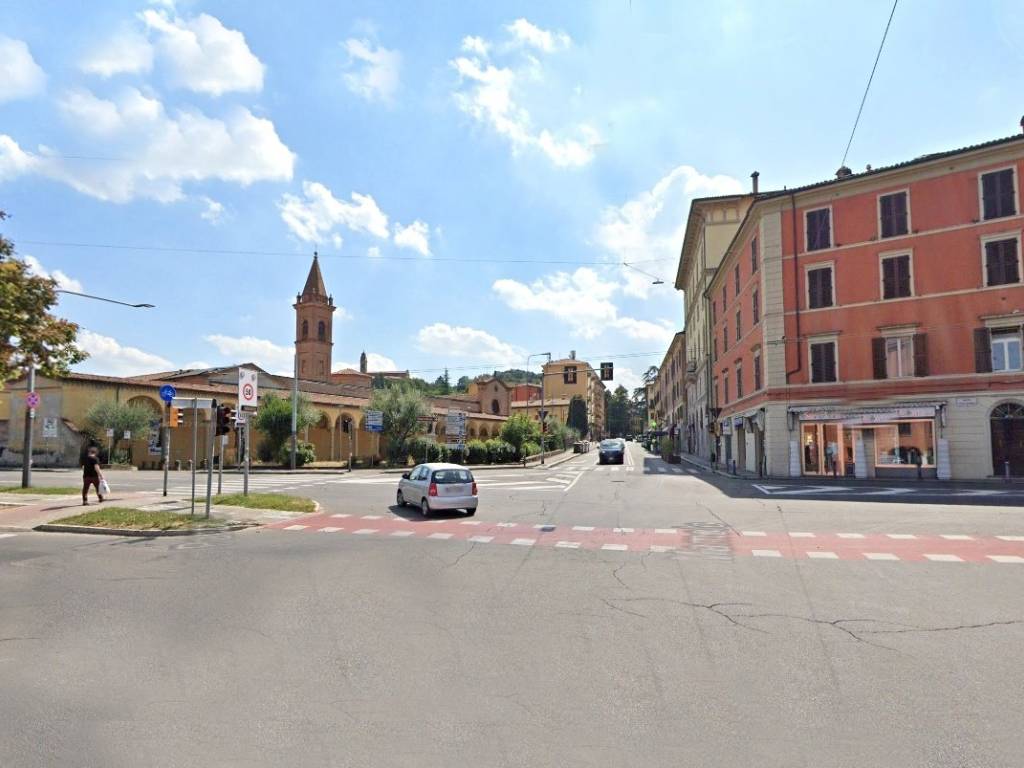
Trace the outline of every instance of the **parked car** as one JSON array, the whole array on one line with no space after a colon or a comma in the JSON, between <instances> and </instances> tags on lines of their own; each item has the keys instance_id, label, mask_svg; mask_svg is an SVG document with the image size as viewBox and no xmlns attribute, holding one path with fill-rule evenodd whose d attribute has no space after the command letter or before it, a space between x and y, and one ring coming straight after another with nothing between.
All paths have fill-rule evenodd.
<instances>
[{"instance_id":1,"label":"parked car","mask_svg":"<svg viewBox=\"0 0 1024 768\"><path fill-rule=\"evenodd\" d=\"M478 504L478 493L477 484L470 470L460 465L447 463L427 463L416 466L401 476L396 496L396 502L398 506L412 505L418 507L423 517L429 517L432 512L439 511L464 510L470 516L475 514Z\"/></svg>"},{"instance_id":2,"label":"parked car","mask_svg":"<svg viewBox=\"0 0 1024 768\"><path fill-rule=\"evenodd\" d=\"M599 464L613 463L624 464L625 444L621 438L602 440L599 446Z\"/></svg>"}]
</instances>

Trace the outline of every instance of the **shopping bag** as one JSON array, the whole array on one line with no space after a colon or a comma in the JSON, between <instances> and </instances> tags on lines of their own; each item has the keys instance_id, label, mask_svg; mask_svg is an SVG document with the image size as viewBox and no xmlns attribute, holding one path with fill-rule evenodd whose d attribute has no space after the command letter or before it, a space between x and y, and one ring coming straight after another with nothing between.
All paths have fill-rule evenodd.
<instances>
[{"instance_id":1,"label":"shopping bag","mask_svg":"<svg viewBox=\"0 0 1024 768\"><path fill-rule=\"evenodd\" d=\"M104 478L100 480L99 489L99 495L106 496L110 494L110 487L106 479Z\"/></svg>"}]
</instances>

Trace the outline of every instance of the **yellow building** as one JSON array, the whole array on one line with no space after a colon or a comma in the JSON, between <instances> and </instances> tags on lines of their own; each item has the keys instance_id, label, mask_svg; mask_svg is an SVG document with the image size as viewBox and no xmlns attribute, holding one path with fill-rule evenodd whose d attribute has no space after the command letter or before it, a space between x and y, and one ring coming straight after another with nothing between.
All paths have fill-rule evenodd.
<instances>
[{"instance_id":1,"label":"yellow building","mask_svg":"<svg viewBox=\"0 0 1024 768\"><path fill-rule=\"evenodd\" d=\"M159 434L165 409L158 392L164 383L175 386L178 398L216 398L219 404L237 406L238 365L205 369L169 371L126 377L73 373L60 378L36 377L36 388L41 400L33 424L34 466L77 466L83 449L90 439L107 448L106 435L89 435L85 415L94 404L104 400L145 405L154 415L148 430L112 447L129 453L134 466L156 468L160 462ZM343 461L381 456L380 435L365 430L365 411L369 405L375 373L365 371L365 354L359 371L347 369L331 374L333 299L327 292L315 257L303 290L296 299L296 347L299 370L298 389L322 415L318 424L302 431L299 438L313 444L319 461ZM446 442L445 415L452 410L467 412L467 437L487 439L498 435L511 410L509 386L492 376L475 382L469 393L430 399L431 414L423 426L428 439ZM21 465L24 429L26 382L23 376L0 391L0 466ZM172 468L179 460L184 467L192 455L192 415L185 410L185 425L171 430L170 459ZM274 375L251 363L240 366L257 370L260 399L272 394L288 399L295 383L293 377ZM201 460L209 454L209 411L199 412L197 457ZM224 456L226 466L238 462L237 434L230 433ZM254 429L251 439L254 460L263 437ZM385 379L408 378L408 372L381 372Z\"/></svg>"},{"instance_id":2,"label":"yellow building","mask_svg":"<svg viewBox=\"0 0 1024 768\"><path fill-rule=\"evenodd\" d=\"M582 397L586 403L590 438L596 440L602 438L606 431L605 386L601 379L598 371L585 361L579 360L573 355L568 358L547 362L543 367L545 401L565 399L567 408L573 397Z\"/></svg>"},{"instance_id":3,"label":"yellow building","mask_svg":"<svg viewBox=\"0 0 1024 768\"><path fill-rule=\"evenodd\" d=\"M554 398L544 400L544 409L547 413L549 418L559 423L564 424L568 422L570 398ZM513 414L524 414L533 421L540 421L541 401L539 397L526 401L513 401L511 405Z\"/></svg>"}]
</instances>

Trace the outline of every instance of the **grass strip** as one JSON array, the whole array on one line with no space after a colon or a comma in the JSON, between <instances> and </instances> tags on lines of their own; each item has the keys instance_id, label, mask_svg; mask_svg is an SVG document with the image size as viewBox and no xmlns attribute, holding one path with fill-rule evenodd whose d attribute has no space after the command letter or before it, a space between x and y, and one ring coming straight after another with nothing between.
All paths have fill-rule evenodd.
<instances>
[{"instance_id":1,"label":"grass strip","mask_svg":"<svg viewBox=\"0 0 1024 768\"><path fill-rule=\"evenodd\" d=\"M259 509L307 513L315 511L316 507L315 502L310 498L273 493L251 493L247 495L239 494L218 495L213 498L213 504Z\"/></svg>"},{"instance_id":2,"label":"grass strip","mask_svg":"<svg viewBox=\"0 0 1024 768\"><path fill-rule=\"evenodd\" d=\"M186 514L161 511L147 511L125 507L102 507L54 521L54 524L112 528L135 530L168 530L213 527L224 525L223 520L202 518L199 514L193 517Z\"/></svg>"},{"instance_id":3,"label":"grass strip","mask_svg":"<svg viewBox=\"0 0 1024 768\"><path fill-rule=\"evenodd\" d=\"M37 495L77 495L81 493L81 486L75 487L43 486L26 488L18 487L8 487L0 486L0 493L24 494Z\"/></svg>"}]
</instances>

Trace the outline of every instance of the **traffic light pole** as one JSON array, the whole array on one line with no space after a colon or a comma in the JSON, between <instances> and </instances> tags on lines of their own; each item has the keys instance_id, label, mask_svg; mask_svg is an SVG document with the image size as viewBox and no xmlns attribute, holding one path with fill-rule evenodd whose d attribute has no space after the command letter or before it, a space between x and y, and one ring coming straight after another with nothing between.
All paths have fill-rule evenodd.
<instances>
[{"instance_id":1,"label":"traffic light pole","mask_svg":"<svg viewBox=\"0 0 1024 768\"><path fill-rule=\"evenodd\" d=\"M250 457L250 427L249 420L253 415L250 413L246 415L246 421L243 426L244 444L244 458L243 491L243 496L247 496L249 487Z\"/></svg>"},{"instance_id":2,"label":"traffic light pole","mask_svg":"<svg viewBox=\"0 0 1024 768\"><path fill-rule=\"evenodd\" d=\"M197 398L192 398L192 419L193 423L192 430L192 449L191 472L192 483L191 494L191 508L190 515L194 516L195 506L195 487L198 441L197 425L198 417L198 402Z\"/></svg>"},{"instance_id":3,"label":"traffic light pole","mask_svg":"<svg viewBox=\"0 0 1024 768\"><path fill-rule=\"evenodd\" d=\"M224 456L224 443L225 437L221 436L218 459L218 480L217 495L222 495L223 466Z\"/></svg>"},{"instance_id":4,"label":"traffic light pole","mask_svg":"<svg viewBox=\"0 0 1024 768\"><path fill-rule=\"evenodd\" d=\"M23 447L22 476L21 480L22 488L31 488L32 466L33 432L35 413L35 408L29 407L26 399L26 406L24 424ZM30 362L28 370L26 397L35 390L35 362Z\"/></svg>"},{"instance_id":5,"label":"traffic light pole","mask_svg":"<svg viewBox=\"0 0 1024 768\"><path fill-rule=\"evenodd\" d=\"M213 468L216 433L217 429L217 405L216 398L212 400L210 415L210 423L208 431L208 437L209 443L208 447L207 468L207 480L205 506L205 518L209 519L210 515L212 488Z\"/></svg>"},{"instance_id":6,"label":"traffic light pole","mask_svg":"<svg viewBox=\"0 0 1024 768\"><path fill-rule=\"evenodd\" d=\"M168 490L168 475L170 456L170 438L171 434L170 421L170 401L165 406L165 422L163 427L164 437L162 450L163 454L163 496L166 497Z\"/></svg>"}]
</instances>

